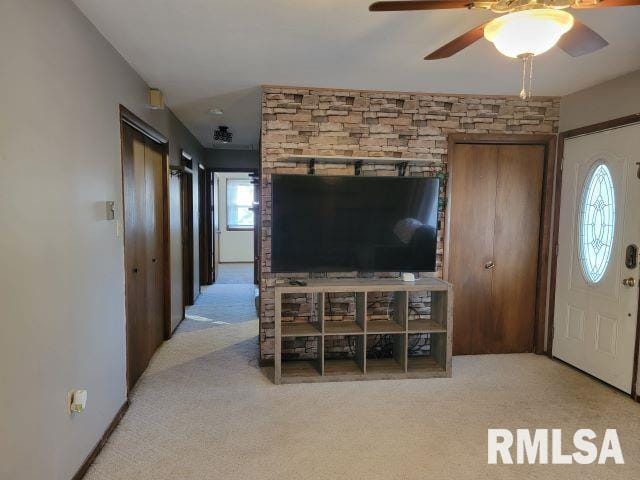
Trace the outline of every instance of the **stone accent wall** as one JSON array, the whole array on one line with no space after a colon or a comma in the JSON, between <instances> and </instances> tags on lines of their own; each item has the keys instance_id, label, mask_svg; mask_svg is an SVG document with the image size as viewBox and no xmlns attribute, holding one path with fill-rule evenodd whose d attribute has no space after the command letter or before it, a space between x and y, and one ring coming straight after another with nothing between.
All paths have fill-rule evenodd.
<instances>
[{"instance_id":1,"label":"stone accent wall","mask_svg":"<svg viewBox=\"0 0 640 480\"><path fill-rule=\"evenodd\" d=\"M527 100L504 96L460 95L341 90L314 88L264 87L262 98L261 164L262 170L261 280L260 325L261 360L268 361L274 357L274 286L277 277L289 278L294 275L271 274L271 175L275 173L307 174L307 164L289 162L288 156L294 154L326 156L389 157L408 157L429 159L435 162L425 166L409 165L406 176L442 176L440 220L444 220L444 206L446 202L446 182L448 134L453 132L515 134L556 133L558 129L560 99L556 97L537 97ZM287 304L287 321L304 320L311 312L301 297ZM315 175L354 175L354 166L318 163L315 167ZM398 175L393 165L365 164L362 168L362 176ZM436 276L441 276L444 231L440 229ZM410 311L410 315L429 314L429 299ZM351 302L342 301L340 311L350 318ZM429 338L419 340L414 348L428 350ZM313 346L296 345L299 353L313 351ZM355 277L359 274L328 274L316 276ZM365 274L370 277L393 276L398 274ZM309 278L308 274L296 274L302 278ZM336 353L341 348L349 348L336 345Z\"/></svg>"}]
</instances>

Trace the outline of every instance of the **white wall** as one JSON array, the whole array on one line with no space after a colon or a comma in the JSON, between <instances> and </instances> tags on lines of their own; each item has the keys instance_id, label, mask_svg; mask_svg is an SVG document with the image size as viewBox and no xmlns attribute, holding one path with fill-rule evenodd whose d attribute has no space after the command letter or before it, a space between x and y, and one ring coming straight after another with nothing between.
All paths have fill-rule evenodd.
<instances>
[{"instance_id":1,"label":"white wall","mask_svg":"<svg viewBox=\"0 0 640 480\"><path fill-rule=\"evenodd\" d=\"M227 195L226 184L228 179L250 179L248 173L216 173L219 183L219 197L218 199L220 207L219 214L220 236L220 262L252 262L254 257L253 242L253 238L254 234L253 230L245 231L227 231Z\"/></svg>"},{"instance_id":2,"label":"white wall","mask_svg":"<svg viewBox=\"0 0 640 480\"><path fill-rule=\"evenodd\" d=\"M0 478L16 480L69 480L98 441L126 398L123 238L114 221L106 221L103 201L116 200L120 222L122 191L119 120L119 103L127 107L169 137L172 150L188 135L169 111L151 111L145 107L147 86L69 0L1 0L0 11L0 131L0 323ZM70 418L65 409L67 391L73 388L88 388L88 403L86 412Z\"/></svg>"},{"instance_id":3,"label":"white wall","mask_svg":"<svg viewBox=\"0 0 640 480\"><path fill-rule=\"evenodd\" d=\"M560 118L560 132L597 123L629 115L640 113L640 70L628 74L586 89L567 95L561 99Z\"/></svg>"}]
</instances>

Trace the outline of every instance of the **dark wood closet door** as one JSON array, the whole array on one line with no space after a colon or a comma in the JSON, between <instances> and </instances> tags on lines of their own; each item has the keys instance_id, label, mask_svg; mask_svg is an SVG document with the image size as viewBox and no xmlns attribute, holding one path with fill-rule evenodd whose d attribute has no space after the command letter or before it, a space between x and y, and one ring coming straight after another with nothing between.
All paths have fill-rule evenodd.
<instances>
[{"instance_id":1,"label":"dark wood closet door","mask_svg":"<svg viewBox=\"0 0 640 480\"><path fill-rule=\"evenodd\" d=\"M454 285L455 297L454 307L453 354L466 354L473 353L477 326L489 324L491 320L491 272L483 266L493 258L493 238L495 211L496 190L497 146L463 144L456 146L455 155L451 165L450 220L449 257L449 280Z\"/></svg>"},{"instance_id":2,"label":"dark wood closet door","mask_svg":"<svg viewBox=\"0 0 640 480\"><path fill-rule=\"evenodd\" d=\"M161 147L134 128L124 124L122 141L123 167L125 266L127 353L127 385L131 389L146 368L153 354L164 338L164 271L165 241L164 237L163 158Z\"/></svg>"},{"instance_id":3,"label":"dark wood closet door","mask_svg":"<svg viewBox=\"0 0 640 480\"><path fill-rule=\"evenodd\" d=\"M494 267L491 272L492 278L492 321L481 331L485 338L474 353L512 353L533 351L536 308L539 238L545 148L538 145L501 145L498 150L494 247Z\"/></svg>"},{"instance_id":4,"label":"dark wood closet door","mask_svg":"<svg viewBox=\"0 0 640 480\"><path fill-rule=\"evenodd\" d=\"M451 163L451 202L449 252L449 279L455 287L453 349L453 354L512 353L533 351L534 327L536 312L539 236L542 186L545 153L544 147L536 145L502 145L463 144L457 145Z\"/></svg>"},{"instance_id":5,"label":"dark wood closet door","mask_svg":"<svg viewBox=\"0 0 640 480\"><path fill-rule=\"evenodd\" d=\"M159 146L150 139L146 139L145 157L146 209L146 252L147 320L148 361L164 339L164 296L163 292L164 266L163 262L165 245L165 240L163 234L163 167L162 152Z\"/></svg>"},{"instance_id":6,"label":"dark wood closet door","mask_svg":"<svg viewBox=\"0 0 640 480\"><path fill-rule=\"evenodd\" d=\"M145 136L127 125L123 129L123 169L124 215L125 269L126 295L127 361L127 370L128 386L132 386L147 366L148 347L146 339L147 325L145 258L146 254L146 224L145 197L146 193L145 174Z\"/></svg>"}]
</instances>

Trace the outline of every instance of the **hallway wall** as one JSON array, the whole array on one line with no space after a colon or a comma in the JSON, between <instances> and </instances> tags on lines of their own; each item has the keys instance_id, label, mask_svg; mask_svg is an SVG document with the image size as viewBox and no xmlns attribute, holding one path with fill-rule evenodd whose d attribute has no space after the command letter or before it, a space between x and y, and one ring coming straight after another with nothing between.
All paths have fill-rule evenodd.
<instances>
[{"instance_id":1,"label":"hallway wall","mask_svg":"<svg viewBox=\"0 0 640 480\"><path fill-rule=\"evenodd\" d=\"M250 168L259 169L260 153L256 150L250 150L240 149L208 148L204 150L206 154L205 161L206 168L219 169Z\"/></svg>"},{"instance_id":2,"label":"hallway wall","mask_svg":"<svg viewBox=\"0 0 640 480\"><path fill-rule=\"evenodd\" d=\"M0 238L0 327L0 477L16 480L69 480L92 450L126 399L125 362L124 263L122 229L113 221L105 220L105 200L115 200L118 218L122 226L122 186L118 104L122 104L169 137L171 162L179 162L178 149L185 148L199 161L205 152L169 110L153 111L146 108L147 85L69 0L3 0L0 9L0 162L0 217L3 226ZM69 417L66 411L66 393L75 387L88 389L87 411Z\"/></svg>"}]
</instances>

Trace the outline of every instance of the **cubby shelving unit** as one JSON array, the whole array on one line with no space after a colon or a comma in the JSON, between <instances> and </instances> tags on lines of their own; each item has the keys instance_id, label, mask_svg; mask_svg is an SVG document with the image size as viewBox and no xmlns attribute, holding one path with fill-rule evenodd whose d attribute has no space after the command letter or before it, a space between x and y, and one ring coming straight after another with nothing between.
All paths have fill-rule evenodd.
<instances>
[{"instance_id":1,"label":"cubby shelving unit","mask_svg":"<svg viewBox=\"0 0 640 480\"><path fill-rule=\"evenodd\" d=\"M274 380L275 384L332 381L446 377L451 377L452 323L453 290L451 284L435 278L424 278L409 283L396 279L315 279L302 286L279 282L275 288L275 339ZM312 313L292 321L283 321L283 300L292 295L311 295ZM334 310L329 303L336 294L353 299L354 308L347 312ZM311 345L299 358L290 352L292 343L296 345ZM389 307L381 308L380 303L386 294ZM368 305L368 296L376 303Z\"/></svg>"}]
</instances>

